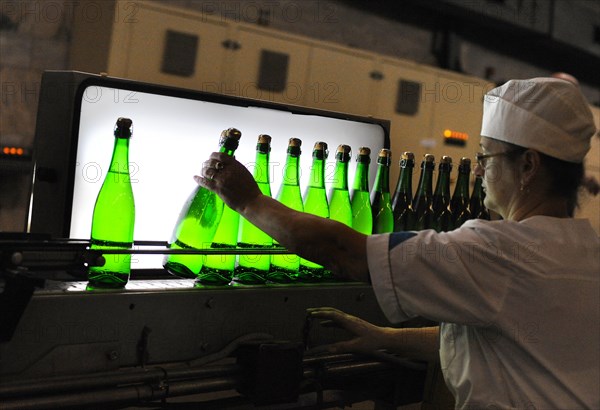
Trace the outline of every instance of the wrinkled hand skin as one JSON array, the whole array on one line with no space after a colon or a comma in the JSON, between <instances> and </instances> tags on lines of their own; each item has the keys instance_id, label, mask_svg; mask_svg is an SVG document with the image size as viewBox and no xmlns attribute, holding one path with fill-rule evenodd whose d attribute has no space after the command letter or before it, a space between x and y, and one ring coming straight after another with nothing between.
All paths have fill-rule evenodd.
<instances>
[{"instance_id":1,"label":"wrinkled hand skin","mask_svg":"<svg viewBox=\"0 0 600 410\"><path fill-rule=\"evenodd\" d=\"M239 212L243 212L244 208L251 202L258 197L261 193L251 173L247 170L245 166L238 161L233 157L223 153L214 152L210 156L208 160L203 163L202 172L202 176L195 176L194 178L198 184L216 193L232 209ZM223 164L223 169L216 170L215 165L219 162Z\"/></svg>"}]
</instances>

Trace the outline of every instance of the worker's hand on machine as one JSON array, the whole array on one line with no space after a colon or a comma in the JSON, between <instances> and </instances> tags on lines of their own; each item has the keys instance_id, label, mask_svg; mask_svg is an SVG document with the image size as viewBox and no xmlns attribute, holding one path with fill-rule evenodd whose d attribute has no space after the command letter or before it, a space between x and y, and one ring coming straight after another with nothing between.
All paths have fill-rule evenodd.
<instances>
[{"instance_id":1,"label":"worker's hand on machine","mask_svg":"<svg viewBox=\"0 0 600 410\"><path fill-rule=\"evenodd\" d=\"M306 313L310 319L321 319L321 326L338 327L347 330L355 336L351 339L331 344L318 346L310 349L309 352L314 354L327 352L328 353L360 353L369 354L383 347L385 338L385 328L379 327L359 318L330 307L308 308Z\"/></svg>"}]
</instances>

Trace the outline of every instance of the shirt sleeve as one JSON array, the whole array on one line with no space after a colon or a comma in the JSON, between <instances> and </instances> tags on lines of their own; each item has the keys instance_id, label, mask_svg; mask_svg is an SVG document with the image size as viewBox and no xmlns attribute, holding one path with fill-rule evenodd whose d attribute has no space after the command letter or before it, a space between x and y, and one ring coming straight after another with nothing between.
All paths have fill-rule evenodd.
<instances>
[{"instance_id":1,"label":"shirt sleeve","mask_svg":"<svg viewBox=\"0 0 600 410\"><path fill-rule=\"evenodd\" d=\"M375 235L370 236L367 241L368 264L373 288L381 308L391 322L397 323L415 316L421 316L435 321L474 325L484 325L493 322L501 309L510 283L511 273L515 271L514 261L500 251L502 238L497 235L494 229L488 229L478 223L467 223L457 230L446 233L437 233L432 230Z\"/></svg>"}]
</instances>

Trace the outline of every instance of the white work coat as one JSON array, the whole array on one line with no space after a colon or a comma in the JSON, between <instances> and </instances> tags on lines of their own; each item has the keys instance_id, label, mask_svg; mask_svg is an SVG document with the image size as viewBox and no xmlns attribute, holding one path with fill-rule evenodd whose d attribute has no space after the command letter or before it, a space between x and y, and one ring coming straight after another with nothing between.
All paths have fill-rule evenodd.
<instances>
[{"instance_id":1,"label":"white work coat","mask_svg":"<svg viewBox=\"0 0 600 410\"><path fill-rule=\"evenodd\" d=\"M367 241L368 263L374 291L385 314L392 323L398 323L417 315L440 322L440 360L446 383L456 399L456 409L600 409L600 239L587 220L582 220L535 216L519 222L470 220L458 229L445 233L437 233L431 230L377 235L370 236Z\"/></svg>"}]
</instances>

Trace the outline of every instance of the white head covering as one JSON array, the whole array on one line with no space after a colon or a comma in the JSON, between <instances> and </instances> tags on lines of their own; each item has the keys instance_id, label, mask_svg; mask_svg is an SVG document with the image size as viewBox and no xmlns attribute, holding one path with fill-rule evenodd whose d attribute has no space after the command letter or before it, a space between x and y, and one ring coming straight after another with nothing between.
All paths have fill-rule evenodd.
<instances>
[{"instance_id":1,"label":"white head covering","mask_svg":"<svg viewBox=\"0 0 600 410\"><path fill-rule=\"evenodd\" d=\"M560 79L552 78L534 78L525 80L511 80L487 93L484 100L481 135L539 151L545 154L568 162L581 163L590 148L590 140L596 130L592 114L587 101L576 84Z\"/></svg>"}]
</instances>

